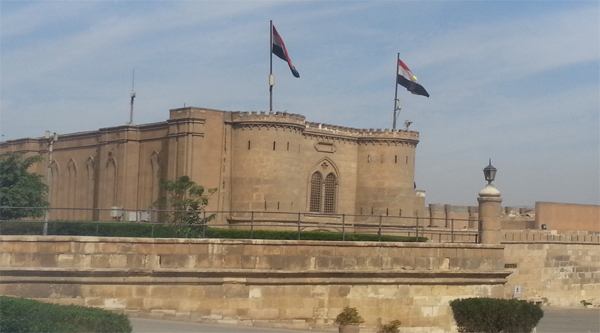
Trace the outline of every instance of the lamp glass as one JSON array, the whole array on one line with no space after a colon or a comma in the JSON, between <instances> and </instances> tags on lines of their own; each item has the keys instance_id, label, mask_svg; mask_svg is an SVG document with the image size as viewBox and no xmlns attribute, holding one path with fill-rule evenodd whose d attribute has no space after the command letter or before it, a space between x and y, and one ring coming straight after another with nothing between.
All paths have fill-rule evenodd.
<instances>
[{"instance_id":1,"label":"lamp glass","mask_svg":"<svg viewBox=\"0 0 600 333\"><path fill-rule=\"evenodd\" d=\"M491 159L490 162L488 166L483 169L485 180L489 182L490 183L495 180L497 169L491 165Z\"/></svg>"}]
</instances>

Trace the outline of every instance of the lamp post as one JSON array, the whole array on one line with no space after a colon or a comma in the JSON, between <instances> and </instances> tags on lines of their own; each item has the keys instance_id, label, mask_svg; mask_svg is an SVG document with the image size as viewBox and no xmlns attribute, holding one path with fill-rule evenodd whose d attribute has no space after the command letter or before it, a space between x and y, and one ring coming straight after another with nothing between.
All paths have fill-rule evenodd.
<instances>
[{"instance_id":1,"label":"lamp post","mask_svg":"<svg viewBox=\"0 0 600 333\"><path fill-rule=\"evenodd\" d=\"M54 142L58 140L58 135L55 131L51 137L50 131L46 131L45 136L48 148L48 152L47 175L47 184L48 188L47 197L48 204L50 204L51 194L51 167L53 147ZM47 209L44 216L43 235L47 235L48 231L49 209Z\"/></svg>"},{"instance_id":2,"label":"lamp post","mask_svg":"<svg viewBox=\"0 0 600 333\"><path fill-rule=\"evenodd\" d=\"M480 242L486 244L500 244L501 240L501 226L500 213L502 200L500 197L501 193L496 189L492 183L495 179L497 169L491 165L491 158L488 166L483 169L485 179L488 183L483 190L480 191L478 199L479 205L479 224Z\"/></svg>"}]
</instances>

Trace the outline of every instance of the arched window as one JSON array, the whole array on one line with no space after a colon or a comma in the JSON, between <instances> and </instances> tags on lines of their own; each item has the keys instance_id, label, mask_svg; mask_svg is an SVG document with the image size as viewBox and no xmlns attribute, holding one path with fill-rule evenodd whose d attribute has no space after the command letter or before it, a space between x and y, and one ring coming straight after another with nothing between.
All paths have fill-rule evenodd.
<instances>
[{"instance_id":1,"label":"arched window","mask_svg":"<svg viewBox=\"0 0 600 333\"><path fill-rule=\"evenodd\" d=\"M310 196L310 212L321 212L322 190L322 177L321 173L317 171L317 172L313 173L311 177Z\"/></svg>"},{"instance_id":2,"label":"arched window","mask_svg":"<svg viewBox=\"0 0 600 333\"><path fill-rule=\"evenodd\" d=\"M336 177L334 173L329 173L324 180L322 175L318 170L311 175L310 198L310 212L325 213L335 213L336 193Z\"/></svg>"},{"instance_id":3,"label":"arched window","mask_svg":"<svg viewBox=\"0 0 600 333\"><path fill-rule=\"evenodd\" d=\"M336 178L334 174L330 172L325 179L324 186L324 198L323 213L335 213L336 182Z\"/></svg>"}]
</instances>

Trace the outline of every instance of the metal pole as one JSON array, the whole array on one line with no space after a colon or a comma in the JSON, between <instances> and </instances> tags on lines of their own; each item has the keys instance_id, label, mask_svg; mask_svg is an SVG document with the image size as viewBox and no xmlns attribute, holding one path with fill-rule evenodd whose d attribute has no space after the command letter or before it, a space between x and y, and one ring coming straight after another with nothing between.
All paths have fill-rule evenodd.
<instances>
[{"instance_id":1,"label":"metal pole","mask_svg":"<svg viewBox=\"0 0 600 333\"><path fill-rule=\"evenodd\" d=\"M251 212L251 225L250 234L250 238L253 239L253 230L254 216L254 212Z\"/></svg>"},{"instance_id":2,"label":"metal pole","mask_svg":"<svg viewBox=\"0 0 600 333\"><path fill-rule=\"evenodd\" d=\"M270 66L269 83L270 103L270 107L269 111L273 113L273 93L274 79L272 63L273 45L273 24L271 19L270 21L270 47L269 45L270 51Z\"/></svg>"},{"instance_id":3,"label":"metal pole","mask_svg":"<svg viewBox=\"0 0 600 333\"><path fill-rule=\"evenodd\" d=\"M206 231L206 223L207 225L206 216L206 211L203 211L203 221L202 228L203 226L202 233L202 237L205 238L207 237L205 235Z\"/></svg>"},{"instance_id":4,"label":"metal pole","mask_svg":"<svg viewBox=\"0 0 600 333\"><path fill-rule=\"evenodd\" d=\"M133 70L132 79L132 91L130 95L131 98L130 103L130 122L127 124L132 125L133 125L133 118L134 104L134 100L136 96L136 94L134 90L134 86L135 70Z\"/></svg>"},{"instance_id":5,"label":"metal pole","mask_svg":"<svg viewBox=\"0 0 600 333\"><path fill-rule=\"evenodd\" d=\"M382 215L380 215L379 218L379 222L378 237L378 241L381 242L381 237L382 221Z\"/></svg>"},{"instance_id":6,"label":"metal pole","mask_svg":"<svg viewBox=\"0 0 600 333\"><path fill-rule=\"evenodd\" d=\"M419 218L417 215L416 224L416 242L419 242Z\"/></svg>"},{"instance_id":7,"label":"metal pole","mask_svg":"<svg viewBox=\"0 0 600 333\"><path fill-rule=\"evenodd\" d=\"M298 240L300 240L301 236L300 238L301 226L301 216L299 212L298 215L298 222L297 220L298 226Z\"/></svg>"},{"instance_id":8,"label":"metal pole","mask_svg":"<svg viewBox=\"0 0 600 333\"><path fill-rule=\"evenodd\" d=\"M397 66L394 78L395 78L395 88L394 107L393 130L396 130L397 115L398 105L398 100L397 96L398 88L398 84L397 79L399 67L399 52L397 55L397 60L396 62Z\"/></svg>"},{"instance_id":9,"label":"metal pole","mask_svg":"<svg viewBox=\"0 0 600 333\"><path fill-rule=\"evenodd\" d=\"M454 218L452 218L451 221L451 241L453 244L454 240Z\"/></svg>"},{"instance_id":10,"label":"metal pole","mask_svg":"<svg viewBox=\"0 0 600 333\"><path fill-rule=\"evenodd\" d=\"M345 241L345 214L342 214L342 241Z\"/></svg>"}]
</instances>

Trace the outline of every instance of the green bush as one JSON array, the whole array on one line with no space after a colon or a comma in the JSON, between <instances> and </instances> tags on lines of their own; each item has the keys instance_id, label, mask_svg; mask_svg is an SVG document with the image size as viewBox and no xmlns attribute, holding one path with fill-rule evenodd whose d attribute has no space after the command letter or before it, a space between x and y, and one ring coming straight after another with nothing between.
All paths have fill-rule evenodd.
<instances>
[{"instance_id":1,"label":"green bush","mask_svg":"<svg viewBox=\"0 0 600 333\"><path fill-rule=\"evenodd\" d=\"M362 323L364 323L364 319L361 315L360 317L358 310L357 312L357 308L353 307L346 306L336 317L335 322L341 325L358 325Z\"/></svg>"},{"instance_id":2,"label":"green bush","mask_svg":"<svg viewBox=\"0 0 600 333\"><path fill-rule=\"evenodd\" d=\"M0 332L51 332L55 333L72 332L98 333L103 332L128 333L132 333L132 327L127 316L100 309L73 305L59 305L40 302L32 300L0 296Z\"/></svg>"},{"instance_id":3,"label":"green bush","mask_svg":"<svg viewBox=\"0 0 600 333\"><path fill-rule=\"evenodd\" d=\"M128 222L75 222L53 221L48 223L48 235L93 236L116 237L142 237L165 238L212 238L237 239L298 240L298 231L259 230L250 230L217 228L200 225L178 224L155 224ZM418 241L415 237L369 234L342 233L338 232L310 231L301 231L300 240L343 241L373 241L396 242L424 242L428 239L420 236ZM0 227L0 235L42 235L43 222L33 222L19 221L17 222L1 222Z\"/></svg>"},{"instance_id":4,"label":"green bush","mask_svg":"<svg viewBox=\"0 0 600 333\"><path fill-rule=\"evenodd\" d=\"M460 333L474 332L488 333L511 332L531 332L537 325L543 316L543 311L540 306L523 300L510 299L478 298L470 298L466 299L457 299L450 302L451 307Z\"/></svg>"},{"instance_id":5,"label":"green bush","mask_svg":"<svg viewBox=\"0 0 600 333\"><path fill-rule=\"evenodd\" d=\"M401 322L400 320L393 320L389 322L389 323L381 325L380 330L377 332L380 333L399 333Z\"/></svg>"}]
</instances>

